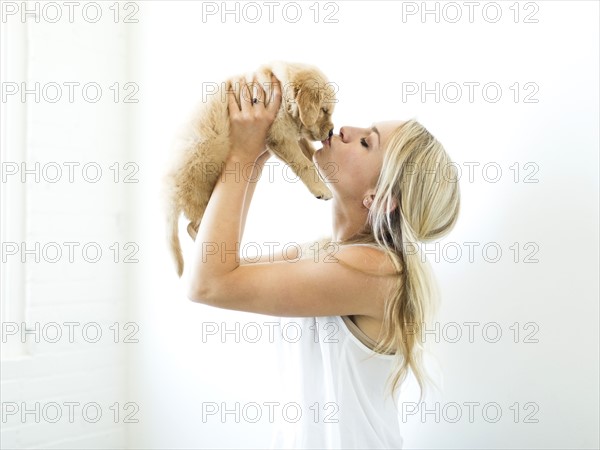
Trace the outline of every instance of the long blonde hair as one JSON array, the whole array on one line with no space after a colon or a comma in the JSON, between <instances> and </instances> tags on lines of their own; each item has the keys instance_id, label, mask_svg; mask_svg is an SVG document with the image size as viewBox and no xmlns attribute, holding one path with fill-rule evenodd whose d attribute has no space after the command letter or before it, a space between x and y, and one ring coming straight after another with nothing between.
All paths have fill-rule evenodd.
<instances>
[{"instance_id":1,"label":"long blonde hair","mask_svg":"<svg viewBox=\"0 0 600 450\"><path fill-rule=\"evenodd\" d=\"M390 391L392 398L411 370L418 382L421 401L426 381L432 381L425 371L423 359L425 348L421 339L422 331L435 317L439 303L439 292L427 260L421 257L419 242L429 242L443 237L451 231L458 218L460 206L460 194L457 171L441 143L423 126L413 118L403 123L393 132L388 141L381 171L375 188L376 192L369 211L366 226L358 233L338 244L367 244L384 250L394 264L398 281L391 295L386 298L382 334L373 352L397 355Z\"/></svg>"}]
</instances>

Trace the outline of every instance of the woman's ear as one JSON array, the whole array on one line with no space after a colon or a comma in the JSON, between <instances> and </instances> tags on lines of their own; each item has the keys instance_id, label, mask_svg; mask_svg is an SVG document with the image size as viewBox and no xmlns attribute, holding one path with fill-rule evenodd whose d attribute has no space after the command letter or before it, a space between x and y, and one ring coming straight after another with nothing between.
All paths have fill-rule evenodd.
<instances>
[{"instance_id":1,"label":"woman's ear","mask_svg":"<svg viewBox=\"0 0 600 450\"><path fill-rule=\"evenodd\" d=\"M363 206L365 206L365 208L370 209L374 199L374 194L368 194L370 195L365 196L363 200ZM396 199L392 198L389 206L386 211L388 214L398 208L398 203Z\"/></svg>"},{"instance_id":2,"label":"woman's ear","mask_svg":"<svg viewBox=\"0 0 600 450\"><path fill-rule=\"evenodd\" d=\"M368 209L370 209L374 199L374 195L372 194L368 194L363 200L363 206Z\"/></svg>"}]
</instances>

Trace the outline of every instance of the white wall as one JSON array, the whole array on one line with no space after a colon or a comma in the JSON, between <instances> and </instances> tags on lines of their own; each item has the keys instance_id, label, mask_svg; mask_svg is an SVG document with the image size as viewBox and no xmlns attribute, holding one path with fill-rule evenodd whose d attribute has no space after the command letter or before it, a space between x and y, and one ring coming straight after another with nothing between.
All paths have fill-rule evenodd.
<instances>
[{"instance_id":1,"label":"white wall","mask_svg":"<svg viewBox=\"0 0 600 450\"><path fill-rule=\"evenodd\" d=\"M598 448L598 4L594 2L520 2L519 19L515 24L513 2L497 2L503 16L493 24L494 5L483 1L469 24L467 6L459 1L463 17L458 23L449 23L455 12L443 3L428 2L428 8L440 7L441 17L403 16L403 2L338 2L328 7L321 3L319 20L315 24L313 2L297 2L303 16L294 24L282 18L283 1L269 24L267 7L262 3L263 20L255 24L228 15L224 24L216 14L203 21L201 2L140 2L136 24L120 24L115 31L83 24L79 27L57 26L53 35L32 32L32 49L47 47L32 64L43 69L45 79L134 81L139 86L138 103L32 108L29 146L33 159L132 161L139 165L138 184L67 185L54 194L51 186L28 186L28 239L133 241L139 245L138 265L108 264L103 269L75 263L58 274L52 265L33 265L27 282L28 302L39 317L84 317L124 321L133 318L139 327L139 343L129 346L130 377L118 358L126 345L109 346L101 356L64 354L64 362L52 358L49 368L26 373L16 362L2 362L2 401L22 398L24 387L33 399L69 395L77 386L92 398L137 402L139 423L77 430L74 436L92 436L79 447L122 447L125 437L130 448L261 448L269 444L270 424L264 419L258 423L202 417L202 404L225 402L226 407L277 400L273 395L272 346L210 337L203 343L202 326L224 322L227 328L271 321L271 317L214 309L189 302L175 273L164 240L163 220L158 199L159 185L173 134L202 94L202 82L217 82L276 58L317 64L339 87L335 124L365 126L380 120L416 117L441 140L453 160L461 166L462 213L459 221L438 252L429 256L443 296L439 340L433 349L444 371L444 392L437 401L441 416L412 414L405 427L407 448ZM329 204L314 200L299 183L286 182L277 169L274 183L263 179L256 192L246 228L245 242L301 242L330 231ZM3 448L20 447L26 427L42 426L11 424L2 430ZM54 445L65 436L60 426L47 426L35 433L35 446ZM445 95L437 103L432 95L403 97L403 92L423 82L431 89L437 81ZM98 365L68 381L57 374L79 366L85 357ZM497 82L503 95L495 104L483 98L481 86ZM489 243L503 252L497 263L485 259L480 250ZM29 378L45 375L39 392L28 388ZM463 87L463 98L452 104L453 82ZM480 83L470 103L465 82ZM484 175L495 176L494 166L503 170L498 182L485 181ZM337 23L323 23L327 12L333 12ZM475 321L473 342L469 342L468 325ZM101 378L102 389L83 384ZM536 103L524 102L534 86ZM310 212L311 220L300 220L297 211ZM498 327L503 334L498 342L490 343ZM423 4L404 2L405 12ZM463 417L452 424L457 404ZM533 248L537 262L525 263ZM478 245L471 262L468 245ZM501 408L502 416L494 423L495 407ZM468 404L477 403L470 422ZM514 102L515 84L519 83L519 100ZM114 379L102 374L114 366ZM184 249L189 260L191 247L189 239ZM457 246L463 255L452 263ZM457 328L463 337L451 343ZM72 218L65 214L76 209L80 215ZM475 166L471 182L467 170ZM488 21L480 14L485 5ZM81 203L92 195L93 204Z\"/></svg>"},{"instance_id":2,"label":"white wall","mask_svg":"<svg viewBox=\"0 0 600 450\"><path fill-rule=\"evenodd\" d=\"M72 23L52 23L27 15L25 21L3 14L3 37L22 54L10 57L3 51L1 64L10 66L2 79L3 93L15 82L20 92L6 97L3 105L8 112L22 111L24 120L20 124L14 115L2 131L8 138L7 145L23 144L22 148L3 148L3 190L22 193L23 199L16 209L2 205L3 223L10 223L22 212L25 229L7 228L3 234L3 263L9 275L0 282L7 293L22 292L22 296L9 296L2 299L12 305L2 317L2 448L122 448L127 444L123 412L127 398L127 351L132 344L124 344L128 311L128 274L131 269L124 262L123 246L130 240L129 193L134 185L119 182L115 183L110 168L117 161L120 166L129 161L127 104L114 103L110 86L127 81L127 28L104 20L92 24L78 18ZM81 87L87 83L96 83L102 90L101 98L92 104L96 94L93 88L88 91L90 101L83 99ZM22 243L33 253L13 252L14 246ZM121 251L115 263L111 246L116 242ZM21 181L21 162L32 171ZM69 102L68 82L74 82L73 102ZM49 9L44 16L38 2L38 18L54 17ZM33 92L21 99L22 83ZM14 273L23 275L24 285L18 286ZM103 171L96 182L85 181L97 178L95 166ZM69 181L68 166L73 167L73 183ZM96 259L96 247L103 251L96 262L87 262ZM20 171L14 175L7 174L16 165ZM21 335L25 328L35 330L32 334ZM91 164L89 173L81 171L85 164ZM72 262L69 256L69 246L74 249ZM82 250L86 244L91 251L85 255ZM60 87L62 96L58 100L56 86ZM21 133L23 139L13 139ZM21 77L17 66L22 66Z\"/></svg>"}]
</instances>

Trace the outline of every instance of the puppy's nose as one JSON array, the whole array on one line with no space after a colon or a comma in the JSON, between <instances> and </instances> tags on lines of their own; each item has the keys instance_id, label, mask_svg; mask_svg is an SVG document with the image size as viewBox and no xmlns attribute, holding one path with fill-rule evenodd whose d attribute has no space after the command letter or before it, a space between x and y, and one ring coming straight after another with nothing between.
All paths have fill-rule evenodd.
<instances>
[{"instance_id":1,"label":"puppy's nose","mask_svg":"<svg viewBox=\"0 0 600 450\"><path fill-rule=\"evenodd\" d=\"M330 131L329 129L329 133L328 135L330 138L333 134L333 129L331 129Z\"/></svg>"}]
</instances>

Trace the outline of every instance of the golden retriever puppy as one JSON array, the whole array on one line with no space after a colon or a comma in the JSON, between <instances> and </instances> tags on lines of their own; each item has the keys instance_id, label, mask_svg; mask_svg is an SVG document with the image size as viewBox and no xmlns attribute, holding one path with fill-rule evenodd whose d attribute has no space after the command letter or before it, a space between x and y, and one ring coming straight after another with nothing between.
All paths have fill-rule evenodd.
<instances>
[{"instance_id":1,"label":"golden retriever puppy","mask_svg":"<svg viewBox=\"0 0 600 450\"><path fill-rule=\"evenodd\" d=\"M226 90L228 85L226 81L208 101L200 105L178 139L178 144L171 162L172 166L165 175L164 203L166 208L168 241L177 266L177 273L181 277L183 270L183 259L178 230L179 217L182 212L190 221L187 230L194 241L211 194L220 176L230 149L229 138L229 116ZM314 149L308 141L324 141L333 133L332 115L336 101L335 91L322 72L313 66L293 63L275 62L260 67L254 74L268 96L272 73L279 81L281 86L282 98L280 109L269 131L266 144L269 151L290 167L316 198L328 200L333 195L320 178L312 160ZM242 83L238 82L242 77L229 78L238 101L253 101L241 93ZM249 168L236 175L249 177L252 172ZM253 83L253 73L243 76L247 83Z\"/></svg>"}]
</instances>

